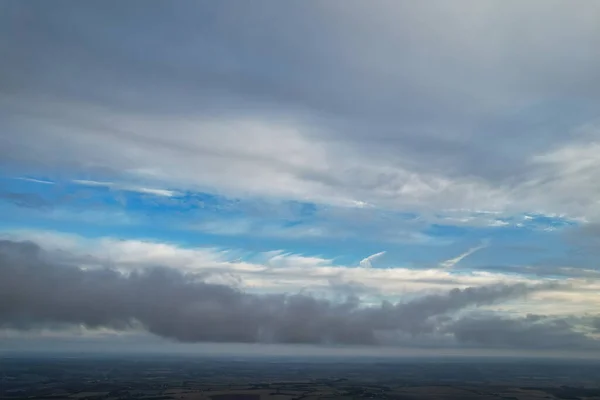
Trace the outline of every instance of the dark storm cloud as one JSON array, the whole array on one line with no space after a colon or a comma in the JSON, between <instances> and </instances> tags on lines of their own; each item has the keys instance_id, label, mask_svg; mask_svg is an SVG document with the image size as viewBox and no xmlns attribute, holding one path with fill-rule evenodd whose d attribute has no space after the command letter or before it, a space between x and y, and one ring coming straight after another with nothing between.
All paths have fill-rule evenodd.
<instances>
[{"instance_id":1,"label":"dark storm cloud","mask_svg":"<svg viewBox=\"0 0 600 400\"><path fill-rule=\"evenodd\" d=\"M141 325L151 333L181 341L315 343L375 344L386 338L436 333L454 312L523 297L534 291L552 289L557 285L500 285L455 289L443 294L425 295L409 301L396 303L384 302L378 306L364 305L358 297L348 296L345 301L335 302L305 294L258 295L246 293L232 287L204 283L193 275L185 275L171 268L148 268L127 274L108 269L85 270L71 264L59 264L51 260L53 256L31 242L1 241L0 246L0 324L7 327L22 329L59 324L83 324L89 327L108 327L118 329Z\"/></svg>"}]
</instances>

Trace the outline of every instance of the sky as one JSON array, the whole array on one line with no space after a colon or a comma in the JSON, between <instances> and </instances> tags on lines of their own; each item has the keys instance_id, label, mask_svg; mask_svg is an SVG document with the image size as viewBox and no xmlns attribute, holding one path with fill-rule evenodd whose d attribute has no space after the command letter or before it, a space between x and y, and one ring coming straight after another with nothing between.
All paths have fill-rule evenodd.
<instances>
[{"instance_id":1,"label":"sky","mask_svg":"<svg viewBox=\"0 0 600 400\"><path fill-rule=\"evenodd\" d=\"M25 346L51 347L60 342L85 347L146 345L154 349L194 344L206 349L237 344L268 346L343 346L350 355L385 348L483 353L493 351L581 354L600 354L600 3L583 0L335 1L148 1L4 0L0 8L0 338Z\"/></svg>"}]
</instances>

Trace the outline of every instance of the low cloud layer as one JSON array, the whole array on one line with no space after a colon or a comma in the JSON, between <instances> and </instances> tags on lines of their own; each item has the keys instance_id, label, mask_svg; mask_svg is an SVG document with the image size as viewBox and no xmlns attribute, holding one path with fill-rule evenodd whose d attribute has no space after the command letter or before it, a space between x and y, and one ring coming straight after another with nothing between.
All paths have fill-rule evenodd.
<instances>
[{"instance_id":1,"label":"low cloud layer","mask_svg":"<svg viewBox=\"0 0 600 400\"><path fill-rule=\"evenodd\" d=\"M598 348L600 344L599 338L593 339L582 332L582 327L589 327L594 324L597 318L555 318L530 314L524 317L512 318L491 315L483 316L469 316L455 321L446 328L447 332L452 333L458 342L486 347L510 347L536 349L573 349Z\"/></svg>"},{"instance_id":2,"label":"low cloud layer","mask_svg":"<svg viewBox=\"0 0 600 400\"><path fill-rule=\"evenodd\" d=\"M368 344L401 343L463 343L469 345L526 347L549 340L549 347L557 349L567 348L598 347L598 341L563 326L560 332L550 329L519 323L517 331L513 320L494 319L492 324L467 317L473 309L525 297L530 293L556 289L557 283L532 285L518 284L501 284L452 290L439 294L420 294L395 303L385 302L375 306L363 303L358 297L351 295L339 302L306 294L251 294L229 286L205 283L195 274L184 274L170 267L146 268L127 273L111 269L86 269L53 261L51 256L35 243L4 240L0 244L0 326L13 329L27 329L64 324L84 325L90 328L132 329L140 327L156 335L185 342L236 342ZM527 335L537 335L536 342L522 338L521 332ZM504 331L514 334L498 335ZM499 343L498 336L506 339Z\"/></svg>"}]
</instances>

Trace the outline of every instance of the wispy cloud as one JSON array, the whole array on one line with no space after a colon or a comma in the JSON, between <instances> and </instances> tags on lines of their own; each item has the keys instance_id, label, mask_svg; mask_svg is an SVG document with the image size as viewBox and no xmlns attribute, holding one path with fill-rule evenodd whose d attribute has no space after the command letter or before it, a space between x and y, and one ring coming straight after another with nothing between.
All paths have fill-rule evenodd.
<instances>
[{"instance_id":1,"label":"wispy cloud","mask_svg":"<svg viewBox=\"0 0 600 400\"><path fill-rule=\"evenodd\" d=\"M86 180L81 180L77 179L72 181L73 183L86 186L94 186L110 188L116 190L128 191L164 197L172 197L177 195L178 193L174 191L163 189L149 188L138 186L134 186L130 185L111 182L100 181Z\"/></svg>"},{"instance_id":2,"label":"wispy cloud","mask_svg":"<svg viewBox=\"0 0 600 400\"><path fill-rule=\"evenodd\" d=\"M364 268L372 268L372 261L373 261L379 258L385 254L386 254L386 251L382 251L371 255L363 259L359 262L359 265Z\"/></svg>"},{"instance_id":3,"label":"wispy cloud","mask_svg":"<svg viewBox=\"0 0 600 400\"><path fill-rule=\"evenodd\" d=\"M489 246L488 242L481 243L481 245L471 248L465 252L454 258L446 260L440 263L439 266L443 268L451 268L455 266L463 260L476 252L485 248Z\"/></svg>"},{"instance_id":4,"label":"wispy cloud","mask_svg":"<svg viewBox=\"0 0 600 400\"><path fill-rule=\"evenodd\" d=\"M51 185L55 184L55 182L46 180L37 179L25 177L18 177L14 179L16 179L30 182L35 183L43 184L47 185Z\"/></svg>"}]
</instances>

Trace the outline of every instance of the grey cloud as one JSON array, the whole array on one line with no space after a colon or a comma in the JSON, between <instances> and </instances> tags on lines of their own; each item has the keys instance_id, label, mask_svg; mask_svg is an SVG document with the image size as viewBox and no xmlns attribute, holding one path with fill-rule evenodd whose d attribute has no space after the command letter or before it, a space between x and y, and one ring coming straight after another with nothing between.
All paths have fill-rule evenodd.
<instances>
[{"instance_id":1,"label":"grey cloud","mask_svg":"<svg viewBox=\"0 0 600 400\"><path fill-rule=\"evenodd\" d=\"M363 295L365 294L378 295L381 293L378 289L371 287L359 282L352 280L344 280L341 276L339 277L329 279L329 284L330 288L334 293L350 297Z\"/></svg>"},{"instance_id":2,"label":"grey cloud","mask_svg":"<svg viewBox=\"0 0 600 400\"><path fill-rule=\"evenodd\" d=\"M368 310L368 319L376 326L391 330L398 329L414 334L430 333L436 330L436 318L450 313L471 307L478 307L496 303L500 300L506 300L524 297L532 291L539 290L557 289L560 285L552 283L539 285L535 288L524 284L471 287L464 289L453 289L443 295L429 295L412 301L408 303L399 303L394 305L385 301L379 309Z\"/></svg>"},{"instance_id":3,"label":"grey cloud","mask_svg":"<svg viewBox=\"0 0 600 400\"><path fill-rule=\"evenodd\" d=\"M576 329L576 324L583 322L581 318L560 318L537 315L531 315L521 318L514 318L488 315L486 316L469 316L455 321L445 328L446 332L453 334L458 341L465 344L487 347L501 347L535 349L600 349L600 341L595 340Z\"/></svg>"},{"instance_id":4,"label":"grey cloud","mask_svg":"<svg viewBox=\"0 0 600 400\"><path fill-rule=\"evenodd\" d=\"M435 334L453 313L522 297L534 291L552 289L556 286L499 285L452 290L443 294L427 295L395 304L384 302L378 306L364 305L357 296L348 296L344 301L336 302L304 294L259 295L246 293L233 287L204 283L196 276L183 274L171 268L146 268L126 274L110 269L81 269L76 265L56 262L51 255L32 242L1 241L0 246L0 326L22 329L55 324L83 324L89 327L108 327L119 329L140 325L153 334L181 341L309 343L375 344L401 337Z\"/></svg>"},{"instance_id":5,"label":"grey cloud","mask_svg":"<svg viewBox=\"0 0 600 400\"><path fill-rule=\"evenodd\" d=\"M103 126L80 110L55 112L49 103L75 103L123 114L177 118L218 116L300 121L310 128L305 134L331 151L331 168L325 171L294 167L275 158L250 160L256 165L287 170L299 180L363 198L377 188L397 189L407 183L401 173L362 170L362 175L346 170L341 160L351 154L415 172L433 172L452 177L473 177L511 192L521 183L537 177L537 172L529 161L531 154L557 147L573 138L565 133L592 119L599 103L600 61L597 50L599 6L586 1L573 4L545 0L522 3L462 1L451 6L441 1L429 6L397 1L322 3L263 1L258 4L190 2L171 4L136 2L4 1L0 15L0 50L3 62L0 87L7 134L0 138L1 157L10 163L64 165L77 169L87 168L90 160L76 151L43 152L53 139L82 141L70 146L85 148L90 131L118 144L106 148L97 168L121 168L112 149L129 142L183 154L190 150L169 132L159 139L133 129L128 131L102 116ZM36 117L53 114L53 122L36 121ZM240 154L228 154L230 163L239 162Z\"/></svg>"}]
</instances>

